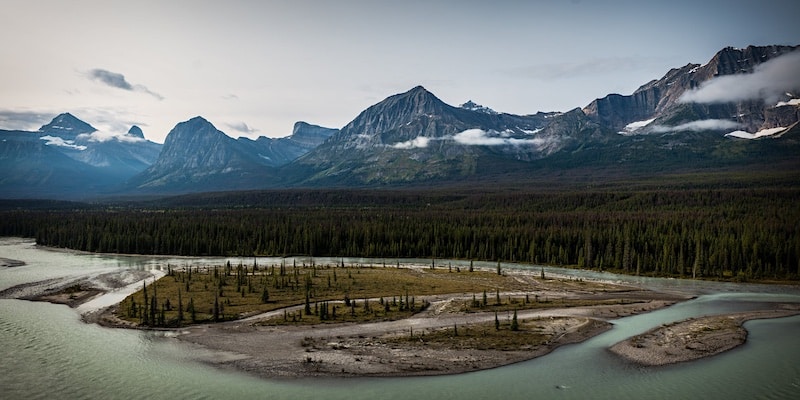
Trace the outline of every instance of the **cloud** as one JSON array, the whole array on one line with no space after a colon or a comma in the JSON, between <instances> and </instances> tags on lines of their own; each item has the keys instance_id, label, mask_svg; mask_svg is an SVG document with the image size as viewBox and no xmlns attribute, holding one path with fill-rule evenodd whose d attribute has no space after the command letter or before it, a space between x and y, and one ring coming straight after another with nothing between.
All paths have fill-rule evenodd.
<instances>
[{"instance_id":1,"label":"cloud","mask_svg":"<svg viewBox=\"0 0 800 400\"><path fill-rule=\"evenodd\" d=\"M427 148L431 140L431 138L421 136L411 140L403 142L396 143L391 147L398 149L400 149Z\"/></svg>"},{"instance_id":2,"label":"cloud","mask_svg":"<svg viewBox=\"0 0 800 400\"><path fill-rule=\"evenodd\" d=\"M77 136L78 140L93 142L106 142L112 140L116 140L122 142L127 142L132 143L145 141L146 139L141 138L134 136L126 134L100 131L96 131L89 134L81 134Z\"/></svg>"},{"instance_id":3,"label":"cloud","mask_svg":"<svg viewBox=\"0 0 800 400\"><path fill-rule=\"evenodd\" d=\"M464 145L479 145L486 146L509 145L517 146L524 145L530 145L539 146L544 145L547 141L543 138L520 139L505 137L493 137L489 135L496 132L488 132L481 129L468 129L453 136L453 140L458 143ZM502 136L504 133L498 133Z\"/></svg>"},{"instance_id":4,"label":"cloud","mask_svg":"<svg viewBox=\"0 0 800 400\"><path fill-rule=\"evenodd\" d=\"M490 146L495 145L501 145L506 144L506 138L493 137L489 137L486 131L479 129L468 129L453 136L453 139L458 143L464 145L486 145Z\"/></svg>"},{"instance_id":5,"label":"cloud","mask_svg":"<svg viewBox=\"0 0 800 400\"><path fill-rule=\"evenodd\" d=\"M740 127L741 125L735 121L714 119L709 119L703 120L694 121L678 125L673 127L661 125L656 125L652 127L652 132L659 133L685 131L693 131L726 130L734 129Z\"/></svg>"},{"instance_id":6,"label":"cloud","mask_svg":"<svg viewBox=\"0 0 800 400\"><path fill-rule=\"evenodd\" d=\"M75 145L73 140L64 140L63 138L47 135L39 138L46 141L45 145L52 146L62 147L74 149L82 151L88 148L85 146L79 145Z\"/></svg>"},{"instance_id":7,"label":"cloud","mask_svg":"<svg viewBox=\"0 0 800 400\"><path fill-rule=\"evenodd\" d=\"M249 134L258 132L257 131L257 130L249 126L244 122L240 122L236 123L227 123L226 126L227 126L234 130L239 132Z\"/></svg>"},{"instance_id":8,"label":"cloud","mask_svg":"<svg viewBox=\"0 0 800 400\"><path fill-rule=\"evenodd\" d=\"M109 86L117 88L126 90L133 91L133 86L125 79L124 75L101 69L94 69L89 72L89 77L94 80L97 80Z\"/></svg>"},{"instance_id":9,"label":"cloud","mask_svg":"<svg viewBox=\"0 0 800 400\"><path fill-rule=\"evenodd\" d=\"M391 147L397 149L403 149L426 148L433 141L452 140L458 144L469 146L519 146L528 145L541 147L553 143L555 139L537 138L522 139L509 137L510 131L497 132L492 130L486 131L476 128L463 131L451 136L433 137L428 137L420 136L410 140L393 144Z\"/></svg>"},{"instance_id":10,"label":"cloud","mask_svg":"<svg viewBox=\"0 0 800 400\"><path fill-rule=\"evenodd\" d=\"M0 129L34 131L52 119L55 114L48 112L26 111L4 110L0 110Z\"/></svg>"},{"instance_id":11,"label":"cloud","mask_svg":"<svg viewBox=\"0 0 800 400\"><path fill-rule=\"evenodd\" d=\"M102 69L93 69L88 72L89 79L100 82L108 86L124 90L145 93L150 95L160 100L165 99L161 95L148 89L147 87L138 84L134 85L127 81L123 74L118 73Z\"/></svg>"},{"instance_id":12,"label":"cloud","mask_svg":"<svg viewBox=\"0 0 800 400\"><path fill-rule=\"evenodd\" d=\"M706 82L697 89L684 93L679 100L683 102L708 103L721 103L760 99L767 103L773 103L777 101L787 92L800 91L800 51L794 51L763 63L755 67L753 73L721 76Z\"/></svg>"}]
</instances>

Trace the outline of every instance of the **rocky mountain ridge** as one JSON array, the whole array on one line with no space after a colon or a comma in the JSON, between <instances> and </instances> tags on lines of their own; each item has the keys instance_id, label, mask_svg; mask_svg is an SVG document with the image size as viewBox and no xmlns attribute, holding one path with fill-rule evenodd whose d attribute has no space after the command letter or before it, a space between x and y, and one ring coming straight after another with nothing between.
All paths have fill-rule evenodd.
<instances>
[{"instance_id":1,"label":"rocky mountain ridge","mask_svg":"<svg viewBox=\"0 0 800 400\"><path fill-rule=\"evenodd\" d=\"M710 61L703 65L691 64L670 70L660 79L651 81L640 87L630 95L611 94L595 100L583 108L583 112L592 119L617 131L623 131L627 125L639 121L653 120L663 125L674 126L700 119L720 119L736 121L744 129L752 132L778 126L789 127L792 118L785 115L789 109L777 111L773 110L775 104L765 104L761 98L742 101L718 102L708 104L681 101L686 93L699 88L717 77L745 74L752 74L757 66L786 54L797 51L800 46L750 46L744 49L728 47L715 54Z\"/></svg>"},{"instance_id":2,"label":"rocky mountain ridge","mask_svg":"<svg viewBox=\"0 0 800 400\"><path fill-rule=\"evenodd\" d=\"M200 116L177 124L161 146L145 140L140 128L133 126L127 134L108 137L70 114L62 114L36 132L0 131L0 163L4 167L0 187L15 196L52 196L62 193L93 195L112 192L120 195L153 194L294 187L430 185L447 182L488 182L508 178L522 183L546 171L554 176L569 170L603 170L625 175L630 169L653 175L674 168L702 168L797 160L800 110L799 89L788 88L766 99L761 97L726 99L733 90L717 90L714 101L700 99L709 88L732 79L762 79L792 57L800 58L799 46L752 46L745 49L725 48L704 65L690 64L670 70L662 78L648 82L629 95L611 94L569 111L518 115L500 113L470 101L457 107L446 104L422 86L389 97L367 108L341 129L324 128L303 122L296 123L291 136L283 138L233 139Z\"/></svg>"}]
</instances>

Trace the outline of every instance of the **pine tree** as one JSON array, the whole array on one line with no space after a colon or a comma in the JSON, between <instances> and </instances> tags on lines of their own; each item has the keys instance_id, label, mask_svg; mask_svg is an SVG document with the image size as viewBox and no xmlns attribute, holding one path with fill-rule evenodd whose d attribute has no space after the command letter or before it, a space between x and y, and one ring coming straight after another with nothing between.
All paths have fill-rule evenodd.
<instances>
[{"instance_id":1,"label":"pine tree","mask_svg":"<svg viewBox=\"0 0 800 400\"><path fill-rule=\"evenodd\" d=\"M178 326L179 328L182 324L183 318L183 310L181 292L179 288L178 291Z\"/></svg>"},{"instance_id":2,"label":"pine tree","mask_svg":"<svg viewBox=\"0 0 800 400\"><path fill-rule=\"evenodd\" d=\"M511 323L511 327L510 327L512 331L518 331L519 329L518 321L517 316L517 310L515 309L513 314Z\"/></svg>"},{"instance_id":3,"label":"pine tree","mask_svg":"<svg viewBox=\"0 0 800 400\"><path fill-rule=\"evenodd\" d=\"M261 302L265 304L268 303L269 299L269 294L266 286L265 284L261 297Z\"/></svg>"},{"instance_id":4,"label":"pine tree","mask_svg":"<svg viewBox=\"0 0 800 400\"><path fill-rule=\"evenodd\" d=\"M220 311L220 306L218 296L215 295L215 298L212 313L212 318L214 322L218 322L219 321Z\"/></svg>"},{"instance_id":5,"label":"pine tree","mask_svg":"<svg viewBox=\"0 0 800 400\"><path fill-rule=\"evenodd\" d=\"M190 314L190 319L192 323L196 323L196 313L194 304L193 299L193 297L190 297L189 304L188 302L187 310Z\"/></svg>"}]
</instances>

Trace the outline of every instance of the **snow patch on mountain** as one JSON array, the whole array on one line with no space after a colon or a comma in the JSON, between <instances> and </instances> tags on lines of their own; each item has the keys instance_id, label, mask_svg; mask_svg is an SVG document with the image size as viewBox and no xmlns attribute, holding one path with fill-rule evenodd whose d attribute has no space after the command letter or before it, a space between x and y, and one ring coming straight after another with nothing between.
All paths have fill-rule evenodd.
<instances>
[{"instance_id":1,"label":"snow patch on mountain","mask_svg":"<svg viewBox=\"0 0 800 400\"><path fill-rule=\"evenodd\" d=\"M763 137L772 136L785 130L785 127L777 127L773 128L761 130L755 133L751 133L744 131L739 130L731 132L725 135L727 137L733 137L743 139L747 139L751 140Z\"/></svg>"},{"instance_id":2,"label":"snow patch on mountain","mask_svg":"<svg viewBox=\"0 0 800 400\"><path fill-rule=\"evenodd\" d=\"M493 115L499 114L498 112L492 109L482 105L476 103L469 99L467 102L460 105L459 107L465 109L472 111L480 112Z\"/></svg>"},{"instance_id":3,"label":"snow patch on mountain","mask_svg":"<svg viewBox=\"0 0 800 400\"><path fill-rule=\"evenodd\" d=\"M774 107L777 108L777 107L790 106L800 106L800 98L796 98L786 101L781 101L777 103Z\"/></svg>"},{"instance_id":4,"label":"snow patch on mountain","mask_svg":"<svg viewBox=\"0 0 800 400\"><path fill-rule=\"evenodd\" d=\"M645 120L632 122L626 125L623 129L624 130L617 133L624 135L628 135L631 134L655 121L655 117L651 119Z\"/></svg>"}]
</instances>

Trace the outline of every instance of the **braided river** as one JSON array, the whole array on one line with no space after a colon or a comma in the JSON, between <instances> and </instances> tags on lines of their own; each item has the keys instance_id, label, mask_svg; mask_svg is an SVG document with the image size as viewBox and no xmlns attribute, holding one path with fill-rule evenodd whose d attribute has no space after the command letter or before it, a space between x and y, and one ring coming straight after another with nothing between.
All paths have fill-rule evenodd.
<instances>
[{"instance_id":1,"label":"braided river","mask_svg":"<svg viewBox=\"0 0 800 400\"><path fill-rule=\"evenodd\" d=\"M613 344L657 326L686 318L757 309L764 302L800 302L800 286L744 284L624 276L599 272L505 263L502 268L517 268L575 277L632 284L658 291L674 291L692 294L698 297L651 313L613 320L613 329L581 343L564 346L545 356L536 359L493 369L448 376L392 378L341 378L265 379L211 366L207 361L225 356L175 339L171 333L108 328L83 322L80 313L115 303L125 297L125 291L111 292L76 309L62 305L14 299L0 299L0 398L5 399L297 399L504 399L677 399L692 398L715 399L800 399L800 316L746 322L748 341L734 350L701 360L661 367L641 367L624 361L606 350ZM25 262L23 266L0 266L0 291L23 284L48 280L60 281L127 271L150 271L158 275L168 265L222 265L229 259L102 255L48 249L36 246L32 239L0 238L0 258ZM383 259L343 259L348 263L383 263ZM280 258L258 258L259 265L279 264ZM338 263L341 259L315 258L316 263ZM464 261L436 260L442 263L465 267ZM410 260L401 263L430 264L430 260ZM495 263L474 263L493 270Z\"/></svg>"}]
</instances>

